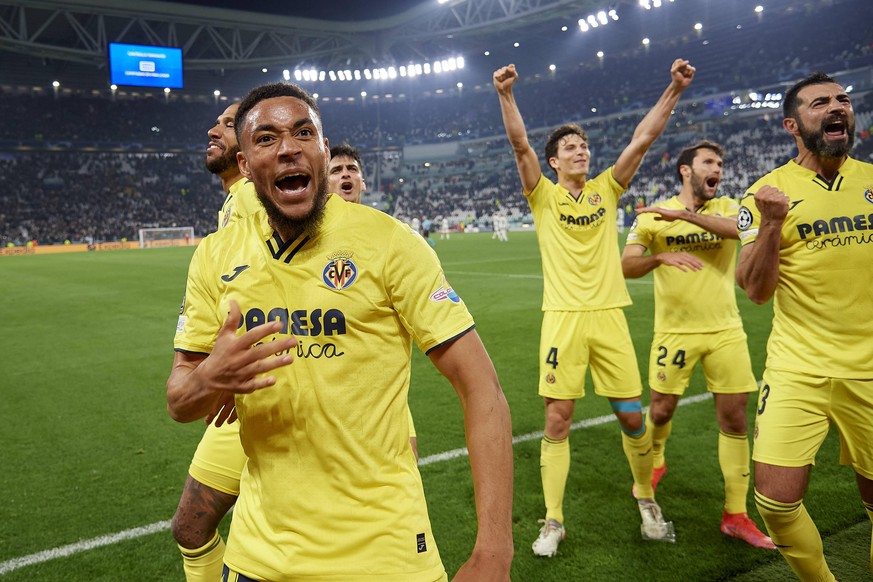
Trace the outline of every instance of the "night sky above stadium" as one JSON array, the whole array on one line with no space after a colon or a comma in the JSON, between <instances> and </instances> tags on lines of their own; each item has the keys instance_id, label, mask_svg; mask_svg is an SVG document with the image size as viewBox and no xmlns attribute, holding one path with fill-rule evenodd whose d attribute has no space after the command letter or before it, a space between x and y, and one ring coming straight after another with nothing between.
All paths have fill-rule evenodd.
<instances>
[{"instance_id":1,"label":"night sky above stadium","mask_svg":"<svg viewBox=\"0 0 873 582\"><path fill-rule=\"evenodd\" d=\"M330 0L325 2L313 1L257 0L253 2L242 2L238 0L172 0L178 4L189 4L214 8L221 8L279 15L341 21L357 21L384 18L396 15L418 6L435 0Z\"/></svg>"}]
</instances>

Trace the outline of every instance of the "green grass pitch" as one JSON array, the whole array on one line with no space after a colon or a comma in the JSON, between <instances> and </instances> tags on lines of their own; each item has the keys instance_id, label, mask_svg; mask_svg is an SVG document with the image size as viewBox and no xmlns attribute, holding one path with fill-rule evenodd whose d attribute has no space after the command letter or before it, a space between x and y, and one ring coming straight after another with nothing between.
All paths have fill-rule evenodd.
<instances>
[{"instance_id":1,"label":"green grass pitch","mask_svg":"<svg viewBox=\"0 0 873 582\"><path fill-rule=\"evenodd\" d=\"M0 337L0 432L4 470L0 482L5 499L0 510L0 578L5 582L32 580L183 580L181 560L166 524L174 511L191 456L203 429L202 424L177 425L166 415L164 389L172 358L172 342L191 248L0 258L3 333ZM571 433L572 464L565 502L568 537L554 559L536 559L529 550L543 512L538 460L544 409L536 391L542 277L538 250L533 232L512 232L508 244L491 240L490 234L454 235L436 246L448 278L473 313L511 407L515 437L514 561L511 577L518 582L614 581L793 580L778 554L755 549L719 533L723 493L716 454L717 432L711 398L679 408L667 452L670 468L657 494L668 519L675 521L677 544L642 543L637 508L630 494L631 481L615 421L579 428ZM437 460L428 457L464 447L461 411L453 390L422 354L415 352L410 400L425 464L421 468L436 537L450 577L468 556L475 537L475 512L467 457ZM821 530L831 566L841 581L869 580L870 524L861 506L850 469L838 465L838 438L832 433L821 450L805 502ZM628 282L634 305L626 310L644 379L652 327L652 285L650 277ZM760 376L771 315L770 306L754 306L738 291L756 373ZM594 395L588 382L588 396L577 403L575 421L611 415L607 401ZM698 371L688 395L703 394L702 377ZM750 514L760 523L750 497ZM749 419L753 422L754 402L749 403Z\"/></svg>"}]
</instances>

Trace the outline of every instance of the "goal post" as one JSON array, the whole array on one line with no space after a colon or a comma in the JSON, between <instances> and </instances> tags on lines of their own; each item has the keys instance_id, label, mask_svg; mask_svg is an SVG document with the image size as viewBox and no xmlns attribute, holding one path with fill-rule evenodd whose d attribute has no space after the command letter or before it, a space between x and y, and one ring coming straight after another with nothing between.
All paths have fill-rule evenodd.
<instances>
[{"instance_id":1,"label":"goal post","mask_svg":"<svg viewBox=\"0 0 873 582\"><path fill-rule=\"evenodd\" d=\"M182 227L146 228L139 229L139 242L140 248L153 248L175 246L186 246L195 244L194 231L193 226L184 226Z\"/></svg>"}]
</instances>

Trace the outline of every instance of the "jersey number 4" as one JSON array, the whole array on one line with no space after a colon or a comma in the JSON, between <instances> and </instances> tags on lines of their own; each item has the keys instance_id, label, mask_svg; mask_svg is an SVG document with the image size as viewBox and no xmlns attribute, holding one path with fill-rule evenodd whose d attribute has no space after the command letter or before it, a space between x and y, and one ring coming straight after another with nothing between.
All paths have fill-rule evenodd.
<instances>
[{"instance_id":1,"label":"jersey number 4","mask_svg":"<svg viewBox=\"0 0 873 582\"><path fill-rule=\"evenodd\" d=\"M558 367L558 349L555 347L551 347L547 355L545 362L550 365L555 369Z\"/></svg>"}]
</instances>

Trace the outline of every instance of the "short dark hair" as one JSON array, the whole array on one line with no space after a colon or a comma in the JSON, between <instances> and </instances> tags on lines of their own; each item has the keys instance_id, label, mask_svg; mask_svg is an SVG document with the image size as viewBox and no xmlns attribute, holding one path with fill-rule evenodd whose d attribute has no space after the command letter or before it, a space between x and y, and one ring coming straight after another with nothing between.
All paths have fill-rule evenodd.
<instances>
[{"instance_id":1,"label":"short dark hair","mask_svg":"<svg viewBox=\"0 0 873 582\"><path fill-rule=\"evenodd\" d=\"M720 157L724 158L724 149L717 143L706 140L702 140L697 143L687 147L682 150L677 158L676 167L677 173L681 182L683 177L680 170L681 166L686 165L690 167L699 150L703 149L707 149L712 151Z\"/></svg>"},{"instance_id":2,"label":"short dark hair","mask_svg":"<svg viewBox=\"0 0 873 582\"><path fill-rule=\"evenodd\" d=\"M558 145L561 139L569 135L578 135L584 142L588 143L588 135L578 124L565 124L553 130L547 139L545 149L546 163L550 159L557 156Z\"/></svg>"},{"instance_id":3,"label":"short dark hair","mask_svg":"<svg viewBox=\"0 0 873 582\"><path fill-rule=\"evenodd\" d=\"M330 154L331 159L338 156L348 157L356 161L363 176L363 165L359 150L357 148L353 147L346 143L341 143L341 144L331 147Z\"/></svg>"},{"instance_id":4,"label":"short dark hair","mask_svg":"<svg viewBox=\"0 0 873 582\"><path fill-rule=\"evenodd\" d=\"M240 103L234 118L234 125L237 141L242 144L241 136L246 116L255 106L263 100L280 97L292 97L301 100L315 112L319 122L321 121L320 114L316 100L305 90L291 83L278 82L259 86L251 90L248 94Z\"/></svg>"},{"instance_id":5,"label":"short dark hair","mask_svg":"<svg viewBox=\"0 0 873 582\"><path fill-rule=\"evenodd\" d=\"M818 71L810 74L810 75L794 84L786 93L783 102L783 112L784 118L795 118L797 115L797 111L799 103L798 92L808 86L820 84L837 83L837 81L823 72Z\"/></svg>"}]
</instances>

